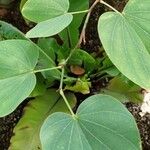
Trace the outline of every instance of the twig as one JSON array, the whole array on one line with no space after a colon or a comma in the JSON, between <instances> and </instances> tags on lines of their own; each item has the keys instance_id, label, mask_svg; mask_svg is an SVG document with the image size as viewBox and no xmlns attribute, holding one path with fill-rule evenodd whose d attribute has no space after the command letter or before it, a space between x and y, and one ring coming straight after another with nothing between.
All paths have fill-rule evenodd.
<instances>
[{"instance_id":1,"label":"twig","mask_svg":"<svg viewBox=\"0 0 150 150\"><path fill-rule=\"evenodd\" d=\"M56 67L48 68L37 70L32 71L35 73L41 72L52 71L50 70L61 69L63 67L60 66Z\"/></svg>"},{"instance_id":2,"label":"twig","mask_svg":"<svg viewBox=\"0 0 150 150\"><path fill-rule=\"evenodd\" d=\"M64 74L64 68L66 65L68 61L74 52L78 47L79 49L82 42L83 41L85 45L86 40L85 39L85 35L87 24L89 20L91 13L93 9L100 0L95 0L95 1L88 11L86 9L85 13L87 11L88 13L86 17L86 19L83 27L81 32L79 40L74 49L73 48L68 57L61 65L62 68L60 69L62 69L61 78L59 90L60 94L64 100L68 108L74 119L78 118L77 117L73 111L69 103L70 102L68 102L63 90L63 86Z\"/></svg>"},{"instance_id":3,"label":"twig","mask_svg":"<svg viewBox=\"0 0 150 150\"><path fill-rule=\"evenodd\" d=\"M110 5L104 1L102 0L100 0L100 3L105 5L117 13L122 15L120 12Z\"/></svg>"},{"instance_id":4,"label":"twig","mask_svg":"<svg viewBox=\"0 0 150 150\"><path fill-rule=\"evenodd\" d=\"M86 43L85 35L86 31L86 29L90 16L93 9L96 5L96 4L100 2L100 0L95 0L95 1L90 8L89 7L88 14L87 15L82 29L79 40L74 48L73 48L65 62L65 64L66 64L74 52L78 47L79 49L83 40L84 44Z\"/></svg>"},{"instance_id":5,"label":"twig","mask_svg":"<svg viewBox=\"0 0 150 150\"><path fill-rule=\"evenodd\" d=\"M59 92L62 97L64 100L64 101L66 104L69 110L73 117L74 118L76 118L76 116L71 107L64 93L63 89L63 85L64 73L64 66L62 66L62 70L60 83Z\"/></svg>"},{"instance_id":6,"label":"twig","mask_svg":"<svg viewBox=\"0 0 150 150\"><path fill-rule=\"evenodd\" d=\"M90 16L92 11L97 4L98 2L99 4L100 0L95 0L95 1L89 9L88 13L86 17L86 19L84 23L84 25L81 32L79 40L76 46L76 49L77 47L78 49L83 41L85 45L86 41L85 37L86 29Z\"/></svg>"}]
</instances>

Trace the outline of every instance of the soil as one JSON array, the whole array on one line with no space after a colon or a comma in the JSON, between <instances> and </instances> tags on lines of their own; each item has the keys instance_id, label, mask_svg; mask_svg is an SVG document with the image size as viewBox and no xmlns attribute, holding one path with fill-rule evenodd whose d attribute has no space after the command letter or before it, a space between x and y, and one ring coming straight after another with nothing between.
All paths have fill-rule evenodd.
<instances>
[{"instance_id":1,"label":"soil","mask_svg":"<svg viewBox=\"0 0 150 150\"><path fill-rule=\"evenodd\" d=\"M82 43L82 49L86 50L88 52L93 54L93 53L97 56L102 56L101 52L102 46L100 41L98 37L97 28L97 23L100 15L109 9L99 4L94 8L94 9L92 13L87 27L86 38L86 43L84 46ZM23 109L26 105L28 101L27 100L21 104L13 113L3 118L0 118L0 150L8 150L9 145L10 143L10 139L13 135L13 128L14 128L21 117L23 113ZM140 110L140 106L138 104L128 103L124 105L128 108L128 109L133 115L134 116L140 131L142 141L143 149L144 150L150 150L150 114L147 114L142 117L139 114ZM16 0L12 5L14 6L10 8L0 8L0 19L10 23L17 27L19 29L24 33L28 31L30 27L26 25L26 24L19 11L18 5L19 1L20 0ZM100 90L101 88L106 86L109 80L105 79L101 79L103 80L93 80L92 83L91 93L93 93ZM106 1L120 11L122 11L123 8L127 1L128 0L108 0ZM79 105L83 99L84 100L87 96L80 94L76 94L77 98L79 98L81 101L77 101ZM94 0L90 0L90 5L92 4Z\"/></svg>"}]
</instances>

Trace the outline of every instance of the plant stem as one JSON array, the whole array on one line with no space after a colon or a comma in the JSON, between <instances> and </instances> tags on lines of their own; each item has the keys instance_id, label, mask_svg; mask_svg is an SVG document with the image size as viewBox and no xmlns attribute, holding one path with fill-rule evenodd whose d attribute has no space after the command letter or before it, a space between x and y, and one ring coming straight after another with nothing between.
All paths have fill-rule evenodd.
<instances>
[{"instance_id":1,"label":"plant stem","mask_svg":"<svg viewBox=\"0 0 150 150\"><path fill-rule=\"evenodd\" d=\"M74 119L78 118L77 117L73 111L64 93L63 88L64 72L64 68L66 65L68 61L74 52L78 47L79 49L82 42L83 40L84 44L86 42L85 39L85 32L87 25L88 22L92 11L94 7L95 7L98 2L100 2L100 0L95 0L95 1L92 6L91 6L89 10L80 11L76 12L71 12L71 14L86 13L86 12L88 13L85 20L80 36L79 40L74 49L72 49L68 57L65 61L61 67L62 71L60 85L59 90L60 94L64 100L68 108Z\"/></svg>"},{"instance_id":2,"label":"plant stem","mask_svg":"<svg viewBox=\"0 0 150 150\"><path fill-rule=\"evenodd\" d=\"M80 36L80 38L76 46L78 48L79 48L83 40L84 44L86 43L85 36L87 24L88 22L92 11L97 4L98 2L99 4L100 0L95 0L95 1L89 9L89 10L84 23Z\"/></svg>"},{"instance_id":3,"label":"plant stem","mask_svg":"<svg viewBox=\"0 0 150 150\"><path fill-rule=\"evenodd\" d=\"M62 70L61 78L59 90L60 94L64 100L71 114L72 114L73 118L76 118L76 116L71 107L64 93L62 87L63 89L63 85L64 73L64 67L63 65Z\"/></svg>"},{"instance_id":4,"label":"plant stem","mask_svg":"<svg viewBox=\"0 0 150 150\"><path fill-rule=\"evenodd\" d=\"M74 52L78 47L79 49L82 42L83 40L84 44L86 43L85 36L85 35L87 24L89 20L91 13L93 9L96 5L96 4L100 2L100 0L95 0L95 1L92 5L87 12L89 13L87 15L82 29L79 40L75 47L75 48L72 49L68 57L65 62L66 64L71 57Z\"/></svg>"},{"instance_id":5,"label":"plant stem","mask_svg":"<svg viewBox=\"0 0 150 150\"><path fill-rule=\"evenodd\" d=\"M74 15L77 14L85 13L89 12L89 8L88 10L79 11L75 12L70 12L68 13Z\"/></svg>"},{"instance_id":6,"label":"plant stem","mask_svg":"<svg viewBox=\"0 0 150 150\"><path fill-rule=\"evenodd\" d=\"M57 67L48 68L37 70L32 71L35 73L48 71L57 69L61 69L63 67L59 66Z\"/></svg>"},{"instance_id":7,"label":"plant stem","mask_svg":"<svg viewBox=\"0 0 150 150\"><path fill-rule=\"evenodd\" d=\"M120 12L110 5L102 0L100 0L100 3L105 5L117 13L121 14L122 15Z\"/></svg>"},{"instance_id":8,"label":"plant stem","mask_svg":"<svg viewBox=\"0 0 150 150\"><path fill-rule=\"evenodd\" d=\"M64 74L64 67L62 67L61 77L59 89L62 89L63 88L63 84Z\"/></svg>"}]
</instances>

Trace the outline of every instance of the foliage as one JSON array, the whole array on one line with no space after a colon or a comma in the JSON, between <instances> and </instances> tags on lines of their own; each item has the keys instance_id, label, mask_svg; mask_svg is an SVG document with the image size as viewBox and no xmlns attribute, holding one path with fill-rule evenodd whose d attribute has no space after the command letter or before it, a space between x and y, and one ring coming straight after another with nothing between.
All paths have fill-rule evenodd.
<instances>
[{"instance_id":1,"label":"foliage","mask_svg":"<svg viewBox=\"0 0 150 150\"><path fill-rule=\"evenodd\" d=\"M136 150L140 149L140 145L139 140L140 139L139 135L136 131L135 125L135 121L131 115L118 101L113 98L109 96L103 95L96 95L91 97L90 97L83 102L79 107L76 114L75 118L67 114L61 113L55 113L47 118L42 127L40 134L40 138L42 143L42 147L44 150L48 150L50 146L52 150L68 149L73 150L81 149L86 150L96 150L100 149L104 150L108 150L112 149L117 150ZM126 128L127 123L131 128ZM130 130L133 126L134 130ZM117 145L116 143L117 140Z\"/></svg>"},{"instance_id":2,"label":"foliage","mask_svg":"<svg viewBox=\"0 0 150 150\"><path fill-rule=\"evenodd\" d=\"M44 94L44 95L36 97L34 100L30 101L24 111L24 114L22 118L17 125L14 130L15 136L13 136L11 140L11 144L10 149L20 149L20 146L22 147L21 149L24 150L29 149L29 150L42 148L41 147L41 143L40 142L39 135L40 129L42 125L44 120L52 113L57 111L68 112L67 108L63 100L59 94L60 93L56 92L56 89L48 89ZM71 93L66 93L66 96L69 100L70 105L73 107L75 106L76 100L75 96Z\"/></svg>"},{"instance_id":3,"label":"foliage","mask_svg":"<svg viewBox=\"0 0 150 150\"><path fill-rule=\"evenodd\" d=\"M78 149L93 150L127 150L141 150L141 145L139 133L135 122L132 116L127 110L119 101L123 101L128 100L136 102L142 99L140 92L141 88L150 89L149 72L150 72L149 51L149 13L150 1L130 0L125 7L122 13L119 12L114 8L102 0L96 0L88 10L87 0L80 1L70 0L22 0L20 8L25 19L27 19L38 24L24 35L14 27L4 22L0 21L0 87L1 91L0 96L0 117L4 117L14 111L20 103L29 97L34 99L29 102L24 111L25 112L17 126L14 129L15 135L11 140L11 144L10 149L16 150L22 147L29 147L26 149L37 149L42 147L43 150L58 150L63 149L74 150ZM114 12L106 12L100 17L98 25L98 32L105 51L101 57L96 58L88 53L81 49L81 43L85 44L85 31L91 13L93 9L99 2L111 8ZM92 94L90 90L93 78L101 79L106 78L110 79L108 86L103 88L102 91L105 95L96 95L88 97L79 107L75 103L75 97L73 93ZM83 20L83 27L79 36L78 28ZM34 43L28 38L37 38ZM84 13L87 13L84 21ZM52 87L58 87L57 91ZM68 94L67 90L73 92ZM78 107L76 113L74 108ZM79 99L79 104L82 100L83 99ZM26 134L26 140L23 138Z\"/></svg>"},{"instance_id":4,"label":"foliage","mask_svg":"<svg viewBox=\"0 0 150 150\"><path fill-rule=\"evenodd\" d=\"M150 9L149 1L145 0L144 3L142 1L138 0L130 0L124 9L125 10L121 13L113 12L108 12L104 14L100 17L98 28L99 34L100 37L107 54L116 67L127 77L135 83L142 87L146 89L150 89L150 78L149 80L150 72L150 65L149 42L148 43L149 36L149 23L148 25L149 16L146 12Z\"/></svg>"}]
</instances>

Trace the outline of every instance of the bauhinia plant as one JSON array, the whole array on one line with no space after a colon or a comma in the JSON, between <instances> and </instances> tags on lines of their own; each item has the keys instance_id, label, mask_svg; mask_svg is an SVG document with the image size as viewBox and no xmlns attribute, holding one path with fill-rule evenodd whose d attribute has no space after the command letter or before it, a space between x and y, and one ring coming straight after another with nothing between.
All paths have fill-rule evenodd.
<instances>
[{"instance_id":1,"label":"bauhinia plant","mask_svg":"<svg viewBox=\"0 0 150 150\"><path fill-rule=\"evenodd\" d=\"M102 0L96 0L90 8L86 9L86 0L80 2L72 0L28 0L22 2L22 13L25 18L38 24L24 35L8 24L1 22L1 31L5 30L1 36L0 48L0 87L1 91L0 96L0 116L3 117L14 111L21 102L28 97L36 98L30 102L31 107L27 108L24 116L18 125L15 130L16 134L12 139L10 149L17 150L20 146L27 149L58 150L81 150L141 150L141 145L140 136L134 119L124 106L116 99L108 95L99 94L89 97L80 105L75 113L72 108L75 106L75 98L73 94L64 92L64 86L71 86L73 82L77 84L72 88L72 91L79 88L83 93L88 91L90 85L88 79L93 70L92 66L98 67L93 57L80 49L81 42L85 42L85 31L91 13L94 7L99 3L107 6L113 10L105 13L99 18L98 29L99 35L104 48L109 58L121 73L137 85L145 89L150 89L150 53L149 55L150 47L149 41L150 29L149 23L150 17L148 12L150 9L150 0L130 0L125 7L123 12L119 12L107 3ZM78 72L73 70L77 75L86 72L86 76L77 79L68 75L68 67L71 65L78 65ZM81 23L83 17L82 13L87 13L83 28L78 41L77 40L78 35L77 30L77 24ZM58 45L55 40L49 37L58 34L64 41L63 46ZM52 87L55 80L60 81L60 85L58 91ZM29 38L39 38L37 44L33 43ZM22 140L21 128L23 133L27 135L27 140ZM63 99L70 113L63 113L67 111L62 100ZM87 10L78 10L77 8L84 8ZM13 32L13 34L6 32L8 30ZM84 64L84 69L79 67ZM28 124L25 129L24 123ZM15 39L14 34L17 35L17 39ZM27 118L31 115L33 118ZM34 120L35 124L30 121ZM83 57L80 57L82 53Z\"/></svg>"}]
</instances>

